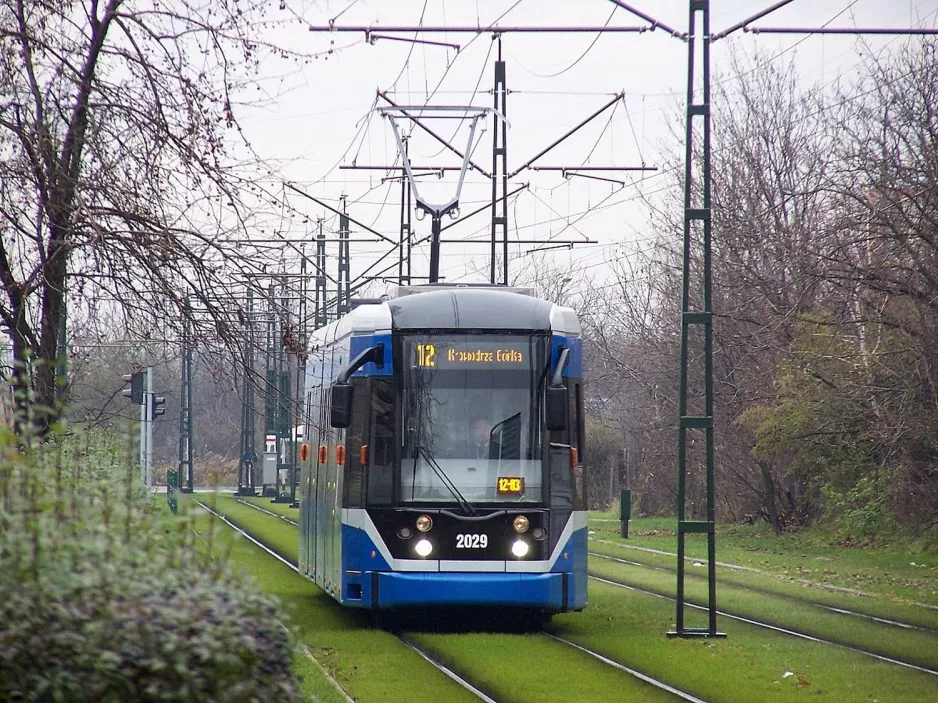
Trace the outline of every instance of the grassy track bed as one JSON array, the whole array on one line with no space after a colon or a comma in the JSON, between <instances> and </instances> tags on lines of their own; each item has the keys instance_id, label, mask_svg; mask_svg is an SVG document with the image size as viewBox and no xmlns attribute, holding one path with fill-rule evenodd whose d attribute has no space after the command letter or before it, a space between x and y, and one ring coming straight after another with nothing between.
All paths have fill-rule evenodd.
<instances>
[{"instance_id":1,"label":"grassy track bed","mask_svg":"<svg viewBox=\"0 0 938 703\"><path fill-rule=\"evenodd\" d=\"M289 625L297 641L307 646L316 659L352 698L363 701L435 700L472 701L477 699L427 662L392 635L373 628L363 613L343 609L305 578L224 526L215 525L215 539L233 540L231 560L236 566L243 566L265 591L278 597L289 617ZM263 533L263 539L258 539L277 551L284 545L286 554L296 553L296 530L281 520L263 514L226 497L218 496L215 509L253 535ZM325 678L319 671L320 689L334 697L322 700L344 700L333 687L320 684ZM304 663L298 660L303 671L315 681L318 668L313 662Z\"/></svg>"},{"instance_id":2,"label":"grassy track bed","mask_svg":"<svg viewBox=\"0 0 938 703\"><path fill-rule=\"evenodd\" d=\"M556 617L550 631L708 701L749 701L769 693L775 701L797 700L818 695L837 701L933 701L936 677L874 660L861 654L823 644L809 642L729 620L720 621L730 636L728 640L668 640L663 634L673 626L674 603L659 598L591 581L589 606L584 612ZM443 635L432 632L408 635L419 646L499 700L568 700L574 693L578 700L644 700L661 694L657 689L635 690L636 680L604 665L561 644L538 635L480 634ZM295 551L296 530L283 521L225 498L218 505L236 521L248 521L243 526L273 548L277 543ZM667 588L660 584L663 594L673 591L673 575L639 570L665 577ZM304 580L307 594L323 595ZM696 614L688 613L689 625L702 624L694 621Z\"/></svg>"},{"instance_id":3,"label":"grassy track bed","mask_svg":"<svg viewBox=\"0 0 938 703\"><path fill-rule=\"evenodd\" d=\"M763 525L720 525L717 537L717 557L719 561L769 572L786 579L803 580L825 586L857 590L907 602L938 606L938 551L921 540L891 543L857 544L832 533L816 530L778 536ZM639 518L631 521L629 544L673 553L676 549L676 521L672 518ZM591 512L590 527L598 538L620 541L618 517L610 512ZM687 535L686 540L687 557L706 559L706 540L704 535ZM930 610L931 615L938 619L938 610Z\"/></svg>"},{"instance_id":4,"label":"grassy track bed","mask_svg":"<svg viewBox=\"0 0 938 703\"><path fill-rule=\"evenodd\" d=\"M538 703L547 700L566 699L570 692L575 691L577 699L583 701L632 700L655 701L674 700L673 696L624 672L614 669L594 658L540 634L471 633L445 634L426 632L411 632L407 637L417 646L498 701L528 701ZM285 557L296 553L298 548L296 528L275 517L262 513L227 496L219 496L215 508L261 542ZM347 613L309 581L303 578L307 590L326 600L342 614ZM367 620L361 612L350 612L357 624L367 626ZM339 672L332 673L342 682Z\"/></svg>"},{"instance_id":5,"label":"grassy track bed","mask_svg":"<svg viewBox=\"0 0 938 703\"><path fill-rule=\"evenodd\" d=\"M833 591L788 579L772 573L734 568L727 566L717 566L717 576L721 592L723 585L731 585L818 605L845 609L873 617L883 618L930 630L938 635L938 613L913 604L893 601L880 596L855 594ZM590 551L597 553L640 563L652 568L668 570L673 575L676 570L675 563L676 557L647 552L628 544L605 538L597 540L595 534L590 541ZM685 572L689 579L706 580L706 569L693 566L693 562L687 562Z\"/></svg>"},{"instance_id":6,"label":"grassy track bed","mask_svg":"<svg viewBox=\"0 0 938 703\"><path fill-rule=\"evenodd\" d=\"M604 702L621 700L654 701L676 701L673 695L607 665L595 658L541 634L462 633L458 634L408 633L408 638L439 661L469 680L500 702L541 703L545 701L567 700ZM634 666L638 670L645 670L640 666Z\"/></svg>"},{"instance_id":7,"label":"grassy track bed","mask_svg":"<svg viewBox=\"0 0 938 703\"><path fill-rule=\"evenodd\" d=\"M938 670L938 636L933 633L899 628L878 622L825 611L810 604L731 585L722 582L718 589L718 606L721 611L756 620L903 661ZM590 563L591 574L648 590L673 598L675 594L675 578L672 573L619 563L592 556ZM705 605L707 594L706 579L695 578L686 580L685 593L688 602ZM938 677L932 677L934 686L938 687Z\"/></svg>"},{"instance_id":8,"label":"grassy track bed","mask_svg":"<svg viewBox=\"0 0 938 703\"><path fill-rule=\"evenodd\" d=\"M938 677L877 661L861 654L828 645L806 641L726 619L719 624L729 634L727 639L703 640L667 639L664 633L673 628L674 604L667 600L590 580L590 604L583 613L559 616L548 630L708 701L749 702L768 696L771 701L817 700L871 702L934 701ZM704 626L703 617L689 612L688 626Z\"/></svg>"},{"instance_id":9,"label":"grassy track bed","mask_svg":"<svg viewBox=\"0 0 938 703\"><path fill-rule=\"evenodd\" d=\"M274 503L270 497L238 497L233 500L241 501L255 505L263 509L283 516L295 522L299 520L299 510L296 508L291 508L289 503Z\"/></svg>"}]
</instances>

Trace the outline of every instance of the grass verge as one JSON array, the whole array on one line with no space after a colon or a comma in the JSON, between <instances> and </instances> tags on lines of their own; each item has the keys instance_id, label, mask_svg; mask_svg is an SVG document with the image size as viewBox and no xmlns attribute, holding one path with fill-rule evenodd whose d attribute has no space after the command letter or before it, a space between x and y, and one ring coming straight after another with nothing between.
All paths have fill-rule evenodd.
<instances>
[{"instance_id":1,"label":"grass verge","mask_svg":"<svg viewBox=\"0 0 938 703\"><path fill-rule=\"evenodd\" d=\"M664 633L673 627L674 604L661 598L591 581L589 606L583 613L558 617L550 628L558 634L706 700L747 703L768 696L774 701L816 700L820 694L828 700L841 702L934 701L936 677L876 661L862 655L828 645L813 643L732 621L722 621L729 638L722 640L701 640L667 639ZM703 625L692 620L689 625Z\"/></svg>"},{"instance_id":2,"label":"grass verge","mask_svg":"<svg viewBox=\"0 0 938 703\"><path fill-rule=\"evenodd\" d=\"M363 614L344 610L309 581L229 529L215 526L216 539L231 545L229 560L232 566L241 567L268 593L278 598L288 616L288 624L296 641L306 645L319 662L350 696L361 701L441 700L450 701L477 700L391 635L373 628ZM230 499L219 497L217 503L218 511L241 523L228 508L245 510L244 518L258 516L269 522L263 541L271 546L284 536L276 528L290 526L280 520L259 513ZM305 692L329 700L344 700L312 662L303 667ZM211 517L200 518L200 532L208 532ZM241 525L252 534L256 526ZM293 552L296 552L296 536L293 528Z\"/></svg>"},{"instance_id":3,"label":"grass verge","mask_svg":"<svg viewBox=\"0 0 938 703\"><path fill-rule=\"evenodd\" d=\"M902 629L877 622L830 612L808 604L737 587L721 584L718 588L718 605L721 610L846 645L938 670L938 636L923 631ZM675 596L675 580L672 574L595 558L590 563L590 573L652 591L670 597ZM701 579L686 580L685 593L688 602L705 605L707 594L706 581ZM938 677L934 677L934 683L938 687ZM722 618L721 626L729 620Z\"/></svg>"},{"instance_id":4,"label":"grass verge","mask_svg":"<svg viewBox=\"0 0 938 703\"><path fill-rule=\"evenodd\" d=\"M567 700L573 689L579 701L603 701L627 699L648 701L673 700L671 696L629 675L611 668L588 655L539 634L469 633L448 634L422 632L408 634L412 641L440 661L499 701L523 701L538 703L547 700ZM219 497L216 508L262 542L284 555L297 553L297 530L278 518L264 514L227 497ZM305 581L310 590L332 602L311 582ZM360 615L332 604L342 615Z\"/></svg>"},{"instance_id":5,"label":"grass verge","mask_svg":"<svg viewBox=\"0 0 938 703\"><path fill-rule=\"evenodd\" d=\"M236 497L234 502L242 501L256 506L268 511L276 513L296 522L299 520L299 509L290 507L290 503L274 503L270 497Z\"/></svg>"},{"instance_id":6,"label":"grass verge","mask_svg":"<svg viewBox=\"0 0 938 703\"><path fill-rule=\"evenodd\" d=\"M898 540L891 543L857 544L830 532L818 529L776 536L765 524L718 526L717 557L718 561L764 570L784 579L804 580L821 585L860 590L911 604L920 603L938 606L938 552L923 541ZM631 520L629 544L670 552L676 549L676 521L672 518L640 518ZM601 539L620 540L618 514L611 511L590 512L590 527ZM687 557L706 559L706 540L704 535L687 535L686 540Z\"/></svg>"},{"instance_id":7,"label":"grass verge","mask_svg":"<svg viewBox=\"0 0 938 703\"><path fill-rule=\"evenodd\" d=\"M902 601L891 600L875 594L864 595L841 591L834 591L805 581L789 579L771 572L738 569L730 566L717 566L717 578L721 589L724 584L733 585L804 602L846 609L874 617L886 618L907 624L938 631L938 612ZM597 553L638 562L652 568L669 570L673 580L676 569L676 556L650 553L624 540L598 539L593 535L590 541L590 551ZM706 563L696 560L686 562L685 572L688 578L702 581L706 579L706 570L693 565Z\"/></svg>"}]
</instances>

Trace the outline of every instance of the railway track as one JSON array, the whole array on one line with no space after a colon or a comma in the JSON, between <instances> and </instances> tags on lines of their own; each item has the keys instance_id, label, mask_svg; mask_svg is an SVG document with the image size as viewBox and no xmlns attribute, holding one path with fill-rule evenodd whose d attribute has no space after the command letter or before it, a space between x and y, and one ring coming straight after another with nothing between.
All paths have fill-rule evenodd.
<instances>
[{"instance_id":1,"label":"railway track","mask_svg":"<svg viewBox=\"0 0 938 703\"><path fill-rule=\"evenodd\" d=\"M897 665L931 675L938 676L938 670L883 655L863 649L808 634L724 611L718 610L716 614L726 618L808 641L829 645L864 655L885 662ZM590 574L589 578L595 581L664 599L673 602L677 602L675 598L647 589L606 577ZM685 606L696 610L707 611L705 607L685 601Z\"/></svg>"},{"instance_id":2,"label":"railway track","mask_svg":"<svg viewBox=\"0 0 938 703\"><path fill-rule=\"evenodd\" d=\"M693 703L706 703L703 700L633 668L629 667L606 656L562 637L550 633L542 632L539 636L553 640L596 659L607 666L629 675L645 683L661 690L679 699ZM412 649L433 666L464 688L482 700L495 703L495 699L490 697L479 688L439 661L430 653L416 645L405 633L391 633L406 646ZM296 564L265 545L226 517L204 505L199 503L204 508L219 518L232 529L244 536L261 549L298 572ZM269 516L278 518L294 526L298 526L299 522L245 500L235 499L236 502L254 509Z\"/></svg>"},{"instance_id":3,"label":"railway track","mask_svg":"<svg viewBox=\"0 0 938 703\"><path fill-rule=\"evenodd\" d=\"M907 630L915 630L932 634L938 635L938 629L923 626L896 620L863 613L846 608L831 606L807 599L790 596L734 582L734 587L748 590L793 602L809 605L830 612L854 617ZM675 569L659 566L602 553L590 551L589 556L660 572L675 574ZM728 568L741 568L729 566ZM750 570L759 573L757 570Z\"/></svg>"},{"instance_id":4,"label":"railway track","mask_svg":"<svg viewBox=\"0 0 938 703\"><path fill-rule=\"evenodd\" d=\"M932 675L938 677L938 670L893 657L887 656L858 647L834 641L727 611L717 611L720 616L797 638L841 648L868 656L875 659ZM838 608L807 600L797 599L773 593L766 593L771 596L807 604L840 615L859 618L903 629L912 629L937 634L935 630L890 619L873 616L844 608ZM674 598L655 591L590 573L590 578L597 581L675 602ZM644 674L633 670L598 653L559 637L544 634L593 656L608 664L644 680ZM652 570L674 573L674 570L596 552L589 552L589 556ZM238 502L251 507L268 515L282 519L293 525L299 524L284 516L248 502L239 500ZM687 700L698 700L689 695L675 690L671 691ZM647 681L665 690L669 690L666 683ZM707 609L697 604L687 603L688 607L700 610ZM755 588L739 586L757 592L763 592Z\"/></svg>"},{"instance_id":5,"label":"railway track","mask_svg":"<svg viewBox=\"0 0 938 703\"><path fill-rule=\"evenodd\" d=\"M417 653L435 668L465 689L480 699L489 703L498 703L469 682L441 663L437 661L429 654L402 635L395 635L403 644ZM247 539L257 547L287 566L298 574L299 570L295 563L264 544L225 516L200 501L198 505L224 523L230 528ZM294 525L298 524L286 517L253 505L245 501L237 501L255 508L269 515L281 518ZM352 700L335 680L331 681L347 699ZM313 657L310 651L308 656Z\"/></svg>"}]
</instances>

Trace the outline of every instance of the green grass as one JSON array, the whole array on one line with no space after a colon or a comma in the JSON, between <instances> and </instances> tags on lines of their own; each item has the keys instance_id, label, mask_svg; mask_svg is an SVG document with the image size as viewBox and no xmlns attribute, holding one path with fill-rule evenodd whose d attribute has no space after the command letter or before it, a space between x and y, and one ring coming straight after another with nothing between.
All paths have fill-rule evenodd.
<instances>
[{"instance_id":1,"label":"green grass","mask_svg":"<svg viewBox=\"0 0 938 703\"><path fill-rule=\"evenodd\" d=\"M738 586L801 601L846 609L876 617L886 618L922 627L938 630L938 612L905 602L899 602L879 596L862 596L810 586L775 573L746 571L717 566L718 594L725 585ZM590 542L590 551L641 563L651 567L667 569L673 574L669 577L673 583L676 567L676 557L649 553L636 548L624 540L596 539L594 534ZM706 569L693 566L693 562L687 562L685 573L688 579L703 581L706 577ZM593 564L600 563L594 559Z\"/></svg>"},{"instance_id":2,"label":"green grass","mask_svg":"<svg viewBox=\"0 0 938 703\"><path fill-rule=\"evenodd\" d=\"M833 533L818 529L777 536L765 525L748 525L718 526L716 560L769 572L786 579L804 580L821 585L860 590L911 603L938 605L938 551L921 541L898 540L891 543L852 545ZM673 553L676 549L676 521L672 518L641 518L631 520L629 544ZM620 541L618 523L607 518L618 518L617 511L591 512L591 528L598 538ZM706 559L706 538L702 535L687 535L686 540L687 557Z\"/></svg>"},{"instance_id":3,"label":"green grass","mask_svg":"<svg viewBox=\"0 0 938 703\"><path fill-rule=\"evenodd\" d=\"M935 677L888 664L832 646L809 642L729 620L720 623L728 635L727 639L701 640L667 639L663 633L673 628L674 604L659 598L591 581L589 606L583 613L560 616L550 628L558 634L706 700L747 703L768 697L773 701L817 700L870 702L875 701L934 701L938 683ZM704 625L692 616L687 623L690 627Z\"/></svg>"},{"instance_id":4,"label":"green grass","mask_svg":"<svg viewBox=\"0 0 938 703\"><path fill-rule=\"evenodd\" d=\"M293 670L300 679L303 693L315 701L323 703L345 703L346 699L327 678L322 668L313 661L303 652L295 652L293 656Z\"/></svg>"},{"instance_id":5,"label":"green grass","mask_svg":"<svg viewBox=\"0 0 938 703\"><path fill-rule=\"evenodd\" d=\"M624 694L644 701L671 700L670 696L627 674L614 670L595 659L541 635L485 634L476 633L456 634L415 633L410 636L416 643L451 668L500 701L539 701L550 700L571 685L571 663L575 663L578 699L602 701L616 700ZM297 529L278 519L239 503L229 496L218 496L215 508L267 546L284 555L297 554ZM367 621L360 612L344 610L321 592L312 582L304 579L311 592L315 592L317 598L327 598L340 617L346 615L353 618L357 626L367 626ZM315 656L324 664L339 656L338 650L330 650ZM382 700L376 697L361 700Z\"/></svg>"},{"instance_id":6,"label":"green grass","mask_svg":"<svg viewBox=\"0 0 938 703\"><path fill-rule=\"evenodd\" d=\"M388 633L373 628L363 613L344 610L306 579L215 520L214 539L231 544L231 563L246 570L266 592L277 596L289 617L289 625L297 641L307 645L316 658L350 696L357 700L372 701L429 700L466 701L477 700ZM235 520L228 508L238 508L269 521L264 537L265 543L272 544L283 536L270 534L282 525L289 528L283 521L265 515L220 496L217 505ZM310 666L301 669L310 694L328 693L332 686L310 661ZM200 518L199 530L207 540L210 517ZM340 700L336 692L330 700Z\"/></svg>"},{"instance_id":7,"label":"green grass","mask_svg":"<svg viewBox=\"0 0 938 703\"><path fill-rule=\"evenodd\" d=\"M876 622L829 612L807 604L721 583L718 587L718 608L727 612L758 620L818 637L932 668L938 669L938 635L914 630L907 630ZM622 564L595 558L590 563L590 573L672 597L675 595L675 577L670 573ZM701 579L686 580L685 593L688 602L706 605L707 582Z\"/></svg>"},{"instance_id":8,"label":"green grass","mask_svg":"<svg viewBox=\"0 0 938 703\"><path fill-rule=\"evenodd\" d=\"M834 646L813 643L724 619L719 622L731 638L711 641L668 640L663 634L673 626L674 603L591 581L589 606L583 613L558 616L549 629L625 664L709 700L748 701L770 694L773 700L795 700L820 694L833 701L933 701L937 678L891 665ZM423 633L411 636L423 647L498 700L569 700L572 694L579 700L653 700L657 690L638 691L636 680L564 645L536 635ZM363 700L395 700L381 697L385 681L394 675L377 667L350 677L347 670L368 658L364 646L339 641L332 633L329 645L317 644L316 654L354 697ZM766 596L723 584L719 592L721 606L746 607L761 617L787 617L804 609L834 619L839 637L877 644L871 633L882 634L860 620L828 614L805 605ZM218 504L228 515L271 546L290 555L296 552L296 529L286 523L225 498ZM607 575L616 578L652 574L652 585L667 593L674 590L673 575L634 567L611 567ZM301 603L315 602L340 621L348 614L303 578ZM935 649L928 635L921 643L901 632L900 652L913 655ZM352 631L370 627L364 618L352 617ZM688 625L702 625L701 615L688 611ZM362 679L372 676L381 684L370 690ZM700 586L692 580L689 596ZM591 569L603 569L593 559ZM405 699L419 698L411 690ZM370 629L371 634L390 636Z\"/></svg>"},{"instance_id":9,"label":"green grass","mask_svg":"<svg viewBox=\"0 0 938 703\"><path fill-rule=\"evenodd\" d=\"M540 634L495 634L473 633L444 635L423 633L408 636L418 645L462 675L500 702L527 701L534 703L559 700L606 701L638 700L643 701L672 701L673 696L636 678L612 668L587 654Z\"/></svg>"},{"instance_id":10,"label":"green grass","mask_svg":"<svg viewBox=\"0 0 938 703\"><path fill-rule=\"evenodd\" d=\"M299 521L299 510L296 508L291 508L289 503L273 503L271 498L267 497L239 497L234 500L243 501L259 507L265 510L276 513L295 521Z\"/></svg>"}]
</instances>

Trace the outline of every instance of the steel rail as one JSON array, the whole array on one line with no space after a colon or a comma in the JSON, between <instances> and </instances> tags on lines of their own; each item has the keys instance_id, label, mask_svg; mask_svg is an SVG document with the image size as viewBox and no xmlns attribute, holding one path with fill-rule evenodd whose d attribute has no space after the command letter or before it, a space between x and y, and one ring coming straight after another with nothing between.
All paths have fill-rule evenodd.
<instances>
[{"instance_id":1,"label":"steel rail","mask_svg":"<svg viewBox=\"0 0 938 703\"><path fill-rule=\"evenodd\" d=\"M299 523L283 515L266 509L249 502L236 498L235 501L236 502L255 509L270 516L279 518L287 522L292 525L299 527Z\"/></svg>"},{"instance_id":2,"label":"steel rail","mask_svg":"<svg viewBox=\"0 0 938 703\"><path fill-rule=\"evenodd\" d=\"M933 669L847 645L767 623L722 611L717 609L716 614L723 617L805 640L837 647L874 658L878 660L897 665L932 675L938 676L938 670ZM599 582L675 602L676 598L664 595L657 592L603 577L593 575L589 575L589 578ZM708 612L708 607L698 605L690 602L686 602L686 607Z\"/></svg>"},{"instance_id":3,"label":"steel rail","mask_svg":"<svg viewBox=\"0 0 938 703\"><path fill-rule=\"evenodd\" d=\"M921 631L933 634L938 634L938 630L904 622L867 614L845 608L830 606L810 600L799 598L736 583L729 583L730 586L786 600L792 602L812 606L838 614L856 617L904 629ZM662 567L595 552L588 552L589 556L601 558L619 563L657 571L661 571L673 574L676 570L666 567ZM686 558L690 561L700 561L695 559Z\"/></svg>"},{"instance_id":4,"label":"steel rail","mask_svg":"<svg viewBox=\"0 0 938 703\"><path fill-rule=\"evenodd\" d=\"M669 692L685 700L697 703L705 703L702 700L668 685L636 670L622 664L589 649L548 632L540 633L586 653L613 667L623 671L645 682ZM457 676L454 680L461 681L457 675L440 663L434 660L416 647L402 636L398 635L398 638L450 677ZM235 498L236 502L253 508L269 516L279 518L298 527L299 523L283 515L248 502ZM473 687L472 691L484 700L493 700Z\"/></svg>"},{"instance_id":5,"label":"steel rail","mask_svg":"<svg viewBox=\"0 0 938 703\"><path fill-rule=\"evenodd\" d=\"M393 635L402 643L419 654L434 667L465 689L488 703L496 703L496 702L450 669L435 660L426 653L400 635ZM198 501L199 506L218 518L236 532L246 538L269 555L274 557L298 574L300 573L297 565L255 538L227 517L217 512L202 502ZM264 512L275 515L272 511L267 511L257 506L252 506ZM347 693L340 686L339 690L347 697ZM287 517L276 515L290 521Z\"/></svg>"},{"instance_id":6,"label":"steel rail","mask_svg":"<svg viewBox=\"0 0 938 703\"><path fill-rule=\"evenodd\" d=\"M568 645L578 650L590 655L608 665L623 671L649 684L666 691L684 700L696 703L706 703L705 701L631 668L624 665L601 654L566 639L550 633L542 633L550 638Z\"/></svg>"}]
</instances>

